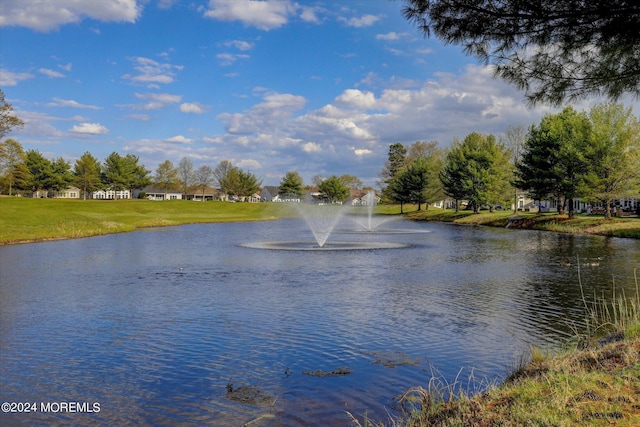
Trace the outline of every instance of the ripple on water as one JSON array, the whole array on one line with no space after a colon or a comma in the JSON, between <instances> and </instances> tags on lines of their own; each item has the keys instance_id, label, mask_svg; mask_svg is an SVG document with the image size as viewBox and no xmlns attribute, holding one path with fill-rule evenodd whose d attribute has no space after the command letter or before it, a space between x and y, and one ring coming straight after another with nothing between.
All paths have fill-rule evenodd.
<instances>
[{"instance_id":1,"label":"ripple on water","mask_svg":"<svg viewBox=\"0 0 640 427\"><path fill-rule=\"evenodd\" d=\"M61 414L39 414L27 419L29 425L101 424L106 425L172 425L177 424L237 426L257 419L256 425L350 425L345 409L354 415L386 420L395 396L412 386L426 386L435 378L449 384L467 376L484 385L502 377L525 354L530 344L556 346L571 333L566 320L581 321L581 289L576 284L576 269L560 266L561 259L603 257L582 279L586 296L610 291L612 273L629 278L640 261L640 246L614 240L560 237L547 233L494 232L480 228L413 224L430 229L432 233L349 234L349 240L405 245L397 249L330 251L256 251L238 245L248 241L272 242L283 236L305 239L294 220L251 224L218 224L178 227L169 233L146 232L21 247L0 247L0 341L1 361L0 378L5 400L95 400L103 404L101 413L73 419ZM260 406L227 398L228 384L274 398L272 405ZM331 372L343 367L352 371L350 375L310 376L302 372ZM615 280L630 295L634 289L634 280ZM25 418L7 416L8 425L25 422ZM24 259L34 266L25 272Z\"/></svg>"}]
</instances>

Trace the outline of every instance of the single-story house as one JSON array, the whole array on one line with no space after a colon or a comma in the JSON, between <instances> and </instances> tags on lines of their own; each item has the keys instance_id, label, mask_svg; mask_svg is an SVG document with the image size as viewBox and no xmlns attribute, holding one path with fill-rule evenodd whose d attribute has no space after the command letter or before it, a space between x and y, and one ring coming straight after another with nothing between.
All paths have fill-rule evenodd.
<instances>
[{"instance_id":1,"label":"single-story house","mask_svg":"<svg viewBox=\"0 0 640 427\"><path fill-rule=\"evenodd\" d=\"M228 199L227 198L226 194L219 190L206 185L203 189L202 187L192 189L185 194L184 198L188 200L199 201L224 200Z\"/></svg>"},{"instance_id":2,"label":"single-story house","mask_svg":"<svg viewBox=\"0 0 640 427\"><path fill-rule=\"evenodd\" d=\"M101 190L95 191L91 193L91 198L94 199L102 200L125 199L131 199L131 194L130 190L120 190L116 191L114 190L108 189L106 190Z\"/></svg>"},{"instance_id":3,"label":"single-story house","mask_svg":"<svg viewBox=\"0 0 640 427\"><path fill-rule=\"evenodd\" d=\"M356 206L363 206L376 205L380 203L381 199L374 190L366 190L350 189L348 198L345 204Z\"/></svg>"},{"instance_id":4,"label":"single-story house","mask_svg":"<svg viewBox=\"0 0 640 427\"><path fill-rule=\"evenodd\" d=\"M77 199L81 197L82 192L83 191L78 188L74 186L71 186L66 189L56 192L55 197L58 198L62 198Z\"/></svg>"},{"instance_id":5,"label":"single-story house","mask_svg":"<svg viewBox=\"0 0 640 427\"><path fill-rule=\"evenodd\" d=\"M149 200L179 200L183 199L183 195L180 190L172 189L166 189L160 188L156 186L148 186L140 190L135 190L133 195L136 199L142 191L145 193L145 198Z\"/></svg>"}]
</instances>

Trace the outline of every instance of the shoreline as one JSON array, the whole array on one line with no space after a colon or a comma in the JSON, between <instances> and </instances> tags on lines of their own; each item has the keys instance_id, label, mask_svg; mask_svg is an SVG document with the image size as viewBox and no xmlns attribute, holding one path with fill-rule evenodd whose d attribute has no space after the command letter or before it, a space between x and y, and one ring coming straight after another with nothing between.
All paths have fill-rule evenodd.
<instances>
[{"instance_id":1,"label":"shoreline","mask_svg":"<svg viewBox=\"0 0 640 427\"><path fill-rule=\"evenodd\" d=\"M487 211L476 214L466 211L457 212L450 210L434 209L430 207L427 211L414 211L403 214L406 218L416 221L429 221L448 222L456 224L475 225L510 229L515 230L526 230L549 231L570 234L640 239L640 218L634 217L613 218L607 219L598 215L576 215L572 218L554 213L541 213L519 212L515 214L511 211L495 211L491 213Z\"/></svg>"},{"instance_id":2,"label":"shoreline","mask_svg":"<svg viewBox=\"0 0 640 427\"><path fill-rule=\"evenodd\" d=\"M0 201L0 246L43 242L91 237L135 231L140 229L202 223L266 221L295 216L294 212L284 204L274 203L248 203L169 201L128 200L106 201L82 201L58 199L28 199L2 197ZM412 221L426 221L515 229L550 231L562 233L640 239L640 218L629 217L605 219L600 216L577 215L573 218L552 213L539 214L507 211L483 212L475 214L469 211L458 212L431 207L427 210L406 212L412 206L405 206L405 214L400 214L399 205L377 205L375 214L399 216Z\"/></svg>"}]
</instances>

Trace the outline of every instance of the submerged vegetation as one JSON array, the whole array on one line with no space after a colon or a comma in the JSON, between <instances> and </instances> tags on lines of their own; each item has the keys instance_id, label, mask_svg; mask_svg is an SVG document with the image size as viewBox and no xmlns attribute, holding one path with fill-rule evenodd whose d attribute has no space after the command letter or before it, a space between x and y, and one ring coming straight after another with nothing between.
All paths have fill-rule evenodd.
<instances>
[{"instance_id":1,"label":"submerged vegetation","mask_svg":"<svg viewBox=\"0 0 640 427\"><path fill-rule=\"evenodd\" d=\"M434 376L426 387L413 387L395 399L398 416L386 422L373 421L365 417L361 420L348 413L355 426L425 427L430 426L575 426L579 425L600 426L640 426L640 293L636 268L635 272L636 296L614 295L612 299L596 297L590 302L583 296L586 317L584 326L575 329L575 337L561 353L553 354L534 347L527 362L513 371L502 384L489 386L482 392L465 389L463 384L457 380L450 384Z\"/></svg>"},{"instance_id":2,"label":"submerged vegetation","mask_svg":"<svg viewBox=\"0 0 640 427\"><path fill-rule=\"evenodd\" d=\"M469 383L456 379L450 384L436 376L425 386L412 388L396 398L397 417L384 422L352 417L354 424L361 426L507 426L536 425L540 426L607 425L631 426L640 424L640 294L637 275L635 296L613 292L613 298L582 296L586 317L584 324L575 327L575 340L568 344L566 351L556 354L534 348L528 358L502 384L470 389ZM197 223L270 220L295 215L283 203L247 203L133 200L95 201L13 198L0 198L0 244L82 237L135 230L139 228ZM618 218L606 219L596 216L577 216L571 219L555 214L519 213L519 228L640 238L640 220L635 218ZM461 224L506 227L514 213L506 211L473 213L469 211L456 212L429 207L429 210L415 211L404 215L407 219L451 222ZM252 399L266 404L268 397L261 395L253 388L228 385L228 398L232 400ZM397 354L376 354L376 362L384 366L410 365L419 362ZM381 205L376 208L379 214L392 216L399 215L399 206ZM351 372L347 367L330 372L310 372L306 375L346 375Z\"/></svg>"}]
</instances>

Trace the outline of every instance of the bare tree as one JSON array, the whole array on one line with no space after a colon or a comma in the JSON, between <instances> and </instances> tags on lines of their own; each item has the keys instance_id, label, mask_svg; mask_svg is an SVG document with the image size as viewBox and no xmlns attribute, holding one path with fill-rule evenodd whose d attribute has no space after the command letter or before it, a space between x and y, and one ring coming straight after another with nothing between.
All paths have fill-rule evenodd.
<instances>
[{"instance_id":1,"label":"bare tree","mask_svg":"<svg viewBox=\"0 0 640 427\"><path fill-rule=\"evenodd\" d=\"M182 193L186 195L194 184L195 178L194 166L191 160L187 157L183 157L180 161L177 168L178 172L178 181L181 188Z\"/></svg>"},{"instance_id":2,"label":"bare tree","mask_svg":"<svg viewBox=\"0 0 640 427\"><path fill-rule=\"evenodd\" d=\"M195 172L195 180L196 186L200 189L202 193L202 198L204 202L205 197L205 193L206 187L212 186L215 180L213 169L207 165L201 165Z\"/></svg>"},{"instance_id":3,"label":"bare tree","mask_svg":"<svg viewBox=\"0 0 640 427\"><path fill-rule=\"evenodd\" d=\"M526 140L526 133L523 127L519 125L520 126L509 126L505 132L504 139L505 146L509 149L512 155L512 160L514 167L520 159L523 147ZM518 190L514 185L514 213L517 213L518 207Z\"/></svg>"},{"instance_id":4,"label":"bare tree","mask_svg":"<svg viewBox=\"0 0 640 427\"><path fill-rule=\"evenodd\" d=\"M230 161L226 160L222 160L215 168L213 171L214 180L214 184L223 192L227 193L228 187L229 174L234 170L234 167Z\"/></svg>"}]
</instances>

